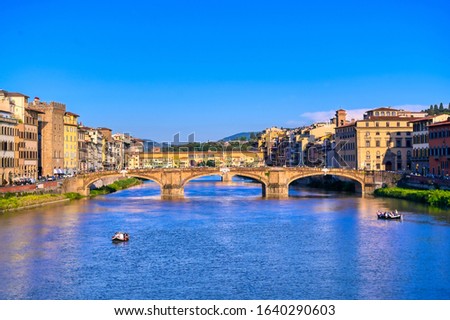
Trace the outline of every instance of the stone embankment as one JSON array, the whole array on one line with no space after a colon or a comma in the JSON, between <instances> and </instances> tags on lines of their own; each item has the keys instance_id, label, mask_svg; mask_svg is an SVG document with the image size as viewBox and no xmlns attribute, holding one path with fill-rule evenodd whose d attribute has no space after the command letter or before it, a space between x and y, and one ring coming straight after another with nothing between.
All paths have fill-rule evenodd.
<instances>
[{"instance_id":1,"label":"stone embankment","mask_svg":"<svg viewBox=\"0 0 450 320\"><path fill-rule=\"evenodd\" d=\"M52 192L55 193L60 192L60 187L62 180L58 180L54 181L46 181L41 183L26 185L8 186L0 187L0 197L5 194L21 194L28 193L32 194L35 193L39 194Z\"/></svg>"},{"instance_id":2,"label":"stone embankment","mask_svg":"<svg viewBox=\"0 0 450 320\"><path fill-rule=\"evenodd\" d=\"M61 180L50 181L35 185L14 186L2 187L0 189L0 212L11 211L32 208L47 205L60 203L83 198L79 193L62 193ZM101 182L101 187L92 191L91 197L97 195L106 194L131 187L143 183L139 180L134 178L128 179L118 178L120 179L105 180Z\"/></svg>"}]
</instances>

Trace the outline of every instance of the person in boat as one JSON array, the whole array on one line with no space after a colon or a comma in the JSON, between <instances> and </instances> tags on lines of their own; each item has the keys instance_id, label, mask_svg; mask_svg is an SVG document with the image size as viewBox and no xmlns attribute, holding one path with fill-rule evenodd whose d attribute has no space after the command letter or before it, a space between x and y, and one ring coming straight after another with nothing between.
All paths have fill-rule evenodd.
<instances>
[{"instance_id":1,"label":"person in boat","mask_svg":"<svg viewBox=\"0 0 450 320\"><path fill-rule=\"evenodd\" d=\"M114 237L112 238L123 241L124 239L124 234L120 232L116 232Z\"/></svg>"},{"instance_id":2,"label":"person in boat","mask_svg":"<svg viewBox=\"0 0 450 320\"><path fill-rule=\"evenodd\" d=\"M396 210L393 212L389 212L389 216L392 218L396 217L397 215L398 217L398 211Z\"/></svg>"}]
</instances>

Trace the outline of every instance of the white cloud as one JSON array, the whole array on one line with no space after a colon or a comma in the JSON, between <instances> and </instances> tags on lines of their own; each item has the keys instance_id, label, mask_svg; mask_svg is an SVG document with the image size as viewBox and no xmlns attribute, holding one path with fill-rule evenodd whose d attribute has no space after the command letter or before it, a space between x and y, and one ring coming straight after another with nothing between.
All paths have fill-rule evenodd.
<instances>
[{"instance_id":1,"label":"white cloud","mask_svg":"<svg viewBox=\"0 0 450 320\"><path fill-rule=\"evenodd\" d=\"M331 111L326 111L306 112L301 114L300 117L300 122L307 124L311 122L313 123L316 122L325 122L330 120L334 116L335 112L330 110Z\"/></svg>"},{"instance_id":2,"label":"white cloud","mask_svg":"<svg viewBox=\"0 0 450 320\"><path fill-rule=\"evenodd\" d=\"M297 120L295 119L290 120L286 123L291 127L295 125L297 126L308 125L318 122L325 122L330 121L330 119L334 117L337 109L335 110L322 111L310 112L305 112L300 115L300 119ZM349 120L353 119L357 120L362 119L365 112L372 109L379 108L375 107L373 108L345 109L347 112L347 119ZM419 111L424 110L428 108L428 106L420 105L400 105L396 106L389 106L395 109L400 109L412 111ZM387 107L385 106L378 106L381 107Z\"/></svg>"},{"instance_id":3,"label":"white cloud","mask_svg":"<svg viewBox=\"0 0 450 320\"><path fill-rule=\"evenodd\" d=\"M410 111L421 111L429 108L429 106L421 105L397 105L399 106L394 106L391 108L407 110Z\"/></svg>"}]
</instances>

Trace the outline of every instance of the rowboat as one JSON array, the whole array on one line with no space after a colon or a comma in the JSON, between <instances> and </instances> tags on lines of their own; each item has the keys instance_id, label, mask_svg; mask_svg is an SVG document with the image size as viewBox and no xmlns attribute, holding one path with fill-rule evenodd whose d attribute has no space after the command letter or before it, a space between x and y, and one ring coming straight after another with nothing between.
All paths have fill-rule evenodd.
<instances>
[{"instance_id":1,"label":"rowboat","mask_svg":"<svg viewBox=\"0 0 450 320\"><path fill-rule=\"evenodd\" d=\"M127 233L121 232L116 232L112 238L112 241L115 242L125 242L129 241L129 235Z\"/></svg>"},{"instance_id":2,"label":"rowboat","mask_svg":"<svg viewBox=\"0 0 450 320\"><path fill-rule=\"evenodd\" d=\"M401 214L400 215L396 209L394 212L384 212L378 211L377 214L378 219L391 220L400 220L404 217Z\"/></svg>"}]
</instances>

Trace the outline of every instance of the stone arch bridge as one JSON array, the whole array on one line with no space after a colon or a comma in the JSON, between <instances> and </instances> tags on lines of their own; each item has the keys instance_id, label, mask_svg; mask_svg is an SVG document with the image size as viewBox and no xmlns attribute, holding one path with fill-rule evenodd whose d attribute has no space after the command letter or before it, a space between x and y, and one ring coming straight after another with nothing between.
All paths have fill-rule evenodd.
<instances>
[{"instance_id":1,"label":"stone arch bridge","mask_svg":"<svg viewBox=\"0 0 450 320\"><path fill-rule=\"evenodd\" d=\"M62 186L63 192L77 192L85 196L89 195L91 185L97 181L107 178L134 177L147 180L151 180L159 184L161 191L161 197L164 199L178 199L184 197L184 188L188 182L194 179L206 176L221 175L223 181L231 181L233 176L240 176L253 179L261 183L262 187L262 196L268 198L287 198L290 184L296 180L313 176L330 175L346 178L356 181L357 191L362 194L371 194L375 189L380 188L383 184L394 185L400 179L400 175L392 173L342 169L332 168L328 169L304 167L291 167L287 168L271 167L248 168L234 167L228 168L196 168L174 169L139 169L119 172L117 171L105 171L78 175L71 178L65 179Z\"/></svg>"}]
</instances>

